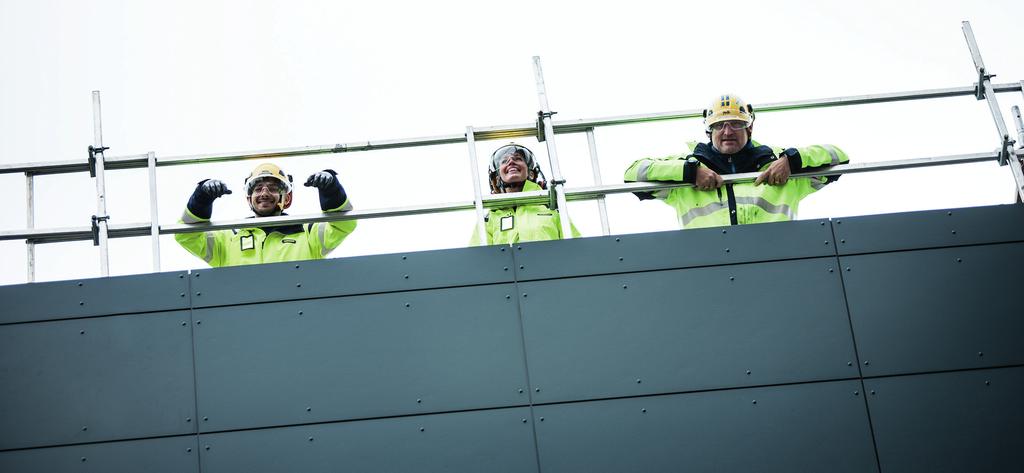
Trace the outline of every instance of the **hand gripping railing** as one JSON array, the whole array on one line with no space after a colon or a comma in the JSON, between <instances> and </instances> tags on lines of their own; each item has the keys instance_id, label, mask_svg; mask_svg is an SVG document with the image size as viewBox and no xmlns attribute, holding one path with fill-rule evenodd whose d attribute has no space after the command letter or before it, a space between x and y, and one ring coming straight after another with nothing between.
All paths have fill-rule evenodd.
<instances>
[{"instance_id":1,"label":"hand gripping railing","mask_svg":"<svg viewBox=\"0 0 1024 473\"><path fill-rule=\"evenodd\" d=\"M538 123L484 127L469 127L461 134L359 142L240 152L158 157L153 153L105 158L101 131L99 93L93 92L95 143L90 148L90 159L84 162L80 160L0 165L0 173L24 173L26 177L27 227L21 230L0 231L0 240L25 240L28 244L28 281L34 281L34 244L93 239L101 248L101 273L108 276L106 239L150 235L153 240L153 268L159 272L159 235L244 227L403 216L475 209L481 236L484 209L526 204L550 204L553 194L541 191L501 195L482 195L475 141L534 137L547 142L552 178L554 200L562 215L563 235L570 237L567 201L598 199L603 235L611 233L603 200L604 195L631 192L647 192L690 185L681 183L635 183L602 185L598 166L594 130L600 127L661 121L700 118L703 112L699 109L564 121L552 121L539 59L533 59L540 108ZM278 158L467 143L469 150L471 177L474 182L474 200L466 201L329 213L213 221L197 224L158 224L155 171L157 167L199 164L261 158ZM1024 81L994 85L983 63L968 22L964 22L963 29L980 81L970 86L760 104L756 107L760 112L808 109L967 96L987 100L1000 140L995 151L870 163L844 164L809 173L793 173L800 176L833 175L992 161L1010 165L1018 196L1024 198L1024 173L1020 164L1024 153L1007 132L996 99L997 93L1024 92ZM97 179L97 213L91 226L40 229L34 228L34 178L38 175L79 172L90 171ZM103 176L106 170L145 168L149 170L151 217L149 222L118 224L107 222ZM594 176L595 186L564 188L552 136L566 133L586 133ZM726 183L754 180L756 172L721 176ZM1019 141L1024 144L1024 127L1015 109Z\"/></svg>"}]
</instances>

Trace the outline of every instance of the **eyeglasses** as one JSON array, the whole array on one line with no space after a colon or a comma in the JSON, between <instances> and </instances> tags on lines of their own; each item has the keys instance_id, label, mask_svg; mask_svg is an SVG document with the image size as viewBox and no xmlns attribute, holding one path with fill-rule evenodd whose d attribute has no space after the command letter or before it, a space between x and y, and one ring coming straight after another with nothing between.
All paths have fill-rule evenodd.
<instances>
[{"instance_id":1,"label":"eyeglasses","mask_svg":"<svg viewBox=\"0 0 1024 473\"><path fill-rule=\"evenodd\" d=\"M750 124L744 121L725 121L721 122L717 122L709 126L708 128L713 131L720 131L727 127L729 129L733 131L738 131L743 130L749 128Z\"/></svg>"},{"instance_id":2,"label":"eyeglasses","mask_svg":"<svg viewBox=\"0 0 1024 473\"><path fill-rule=\"evenodd\" d=\"M281 193L281 187L275 184L268 184L260 183L262 184L257 184L252 188L251 195L260 194L264 192L267 192L271 194L277 194Z\"/></svg>"}]
</instances>

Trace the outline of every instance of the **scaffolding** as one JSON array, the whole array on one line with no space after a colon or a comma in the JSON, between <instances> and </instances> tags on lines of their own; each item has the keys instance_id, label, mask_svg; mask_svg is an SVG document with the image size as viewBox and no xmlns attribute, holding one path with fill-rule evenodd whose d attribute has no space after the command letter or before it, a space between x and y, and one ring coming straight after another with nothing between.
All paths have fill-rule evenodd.
<instances>
[{"instance_id":1,"label":"scaffolding","mask_svg":"<svg viewBox=\"0 0 1024 473\"><path fill-rule=\"evenodd\" d=\"M271 226L343 220L406 216L475 209L478 229L482 236L485 209L527 204L545 204L560 211L563 236L570 238L567 202L596 199L603 236L611 233L604 198L611 194L655 191L691 185L682 183L646 183L604 184L599 169L595 129L620 125L702 118L702 109L562 121L553 121L539 57L533 57L533 64L539 107L536 123L485 127L467 126L464 133L427 137L357 142L227 153L159 157L154 153L106 157L103 143L100 92L93 91L94 144L88 147L88 160L0 165L0 174L23 173L25 177L27 214L25 230L0 231L0 240L24 240L27 245L27 281L35 282L35 244L90 240L100 249L100 273L109 277L108 238L151 236L153 271L160 271L159 235L259 226ZM474 198L470 201L348 211L343 213L325 213L212 221L199 224L160 224L157 208L156 167L226 162L259 158L279 158L445 145L467 144ZM994 161L1009 168L1014 180L1018 202L1024 199L1024 171L1021 164L1024 157L1024 124L1018 107L1012 107L1018 138L1013 139L1002 117L996 95L1000 93L1024 92L1024 82L995 84L983 61L969 22L964 21L962 29L979 81L969 86L761 104L755 105L759 112L785 111L970 96L986 101L997 131L998 147L992 151L868 163L841 164L812 172L793 173L801 177L847 174ZM547 147L552 184L548 190L500 195L484 195L480 185L476 142L480 141L517 138L534 136ZM88 226L35 229L35 176L86 172L95 178L97 209ZM149 180L150 222L112 224L106 209L105 174L107 170L147 168ZM593 186L567 188L560 169L554 136L584 132L586 136L594 182ZM722 175L725 184L754 181L758 173Z\"/></svg>"}]
</instances>

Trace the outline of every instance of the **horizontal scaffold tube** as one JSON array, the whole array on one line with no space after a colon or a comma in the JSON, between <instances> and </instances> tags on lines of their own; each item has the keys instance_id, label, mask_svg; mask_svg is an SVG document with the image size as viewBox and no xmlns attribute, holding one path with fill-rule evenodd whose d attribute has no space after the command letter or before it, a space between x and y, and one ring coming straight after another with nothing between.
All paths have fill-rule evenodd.
<instances>
[{"instance_id":1,"label":"horizontal scaffold tube","mask_svg":"<svg viewBox=\"0 0 1024 473\"><path fill-rule=\"evenodd\" d=\"M342 213L326 213L216 221L198 224L180 224L160 225L159 234L171 234L258 226L262 227L328 221L393 217L468 210L474 209L473 201L380 209L358 210ZM791 177L807 177L861 173L946 165L974 163L999 160L999 151L909 159L871 163L842 164L812 172L794 173ZM46 243L88 240L92 239L91 227L78 227L0 231L0 240L25 240L35 243ZM610 194L634 192L649 192L692 185L683 183L662 183L637 182L632 183L573 188L566 189L566 198L570 201L591 200ZM550 196L544 190L506 195L483 196L482 203L484 208L493 208L527 204L547 204ZM151 229L151 222L129 224L111 224L108 231L110 238L149 236ZM746 182L755 180L759 173L741 173L722 176L725 183Z\"/></svg>"}]
</instances>

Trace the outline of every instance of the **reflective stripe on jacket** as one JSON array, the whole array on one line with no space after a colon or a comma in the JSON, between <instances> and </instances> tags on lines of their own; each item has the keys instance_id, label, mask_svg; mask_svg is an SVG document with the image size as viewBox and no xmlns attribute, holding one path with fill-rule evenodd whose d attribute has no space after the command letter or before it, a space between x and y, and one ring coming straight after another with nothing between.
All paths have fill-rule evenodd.
<instances>
[{"instance_id":1,"label":"reflective stripe on jacket","mask_svg":"<svg viewBox=\"0 0 1024 473\"><path fill-rule=\"evenodd\" d=\"M784 186L756 185L751 182L727 184L716 190L702 191L690 186L655 192L650 196L663 200L676 210L680 228L695 228L794 220L797 215L800 200L837 178L833 177L791 177ZM672 181L693 182L693 176L684 176L687 157L691 155L674 155L662 158L645 158L636 161L625 171L625 182L650 181ZM815 145L798 149L801 170L850 162L848 156L840 149L831 145ZM721 174L764 171L774 160L763 160L762 165L748 169L712 169ZM691 142L689 146L691 154L699 144ZM773 147L772 153L777 156L784 150ZM697 156L705 167L705 159ZM756 147L761 145L751 142Z\"/></svg>"},{"instance_id":2,"label":"reflective stripe on jacket","mask_svg":"<svg viewBox=\"0 0 1024 473\"><path fill-rule=\"evenodd\" d=\"M190 253L204 260L213 267L230 266L289 261L322 259L340 244L355 228L357 224L355 220L321 222L266 228L247 228L191 233L175 234L175 240ZM195 223L209 220L197 217L186 209L179 223ZM352 208L347 199L343 205L330 211L346 211Z\"/></svg>"},{"instance_id":3,"label":"reflective stripe on jacket","mask_svg":"<svg viewBox=\"0 0 1024 473\"><path fill-rule=\"evenodd\" d=\"M490 209L485 222L485 230L488 234L486 243L481 242L478 227L474 225L474 230L470 242L471 246L499 244L511 244L521 242L562 239L559 211L549 210L545 205L520 205L515 207ZM525 181L522 192L542 190L540 186L531 181ZM581 233L570 223L573 237L579 237ZM502 219L512 228L502 230Z\"/></svg>"}]
</instances>

